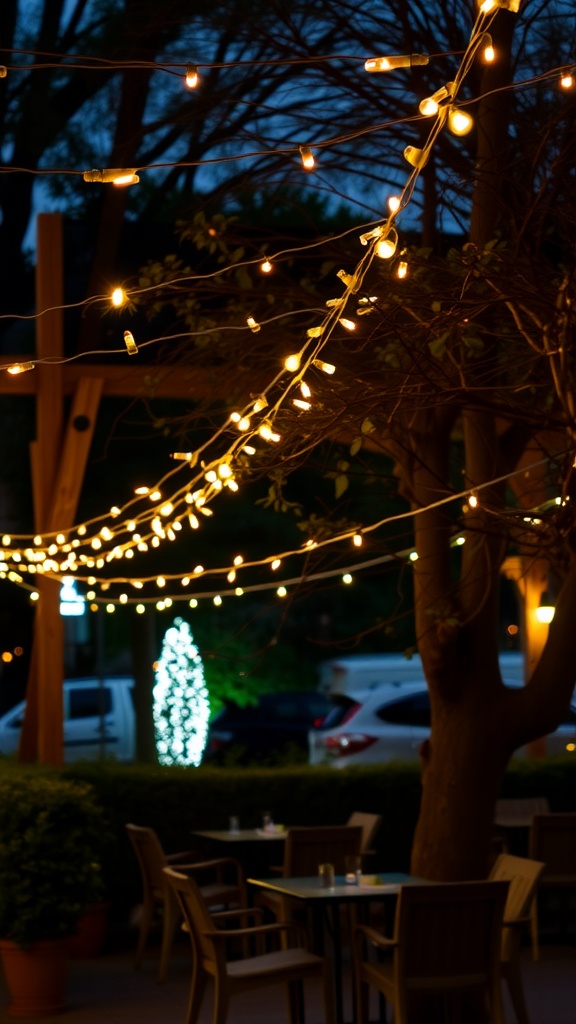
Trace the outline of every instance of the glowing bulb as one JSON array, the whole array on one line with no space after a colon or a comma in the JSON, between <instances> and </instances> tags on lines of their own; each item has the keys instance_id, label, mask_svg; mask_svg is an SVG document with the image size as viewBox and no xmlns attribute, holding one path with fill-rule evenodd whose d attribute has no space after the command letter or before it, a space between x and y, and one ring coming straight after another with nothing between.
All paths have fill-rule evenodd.
<instances>
[{"instance_id":1,"label":"glowing bulb","mask_svg":"<svg viewBox=\"0 0 576 1024\"><path fill-rule=\"evenodd\" d=\"M573 87L574 83L574 78L572 74L564 74L560 79L560 84L561 88L565 89L569 89Z\"/></svg>"},{"instance_id":2,"label":"glowing bulb","mask_svg":"<svg viewBox=\"0 0 576 1024\"><path fill-rule=\"evenodd\" d=\"M238 429L243 432L250 430L250 419L247 417L242 417L238 422Z\"/></svg>"},{"instance_id":3,"label":"glowing bulb","mask_svg":"<svg viewBox=\"0 0 576 1024\"><path fill-rule=\"evenodd\" d=\"M391 228L387 236L379 240L376 244L375 251L378 256L383 259L390 259L394 254L396 250L398 242L398 237L395 229Z\"/></svg>"},{"instance_id":4,"label":"glowing bulb","mask_svg":"<svg viewBox=\"0 0 576 1024\"><path fill-rule=\"evenodd\" d=\"M146 609L144 604L137 604L136 606L136 610L137 614L144 614Z\"/></svg>"},{"instance_id":5,"label":"glowing bulb","mask_svg":"<svg viewBox=\"0 0 576 1024\"><path fill-rule=\"evenodd\" d=\"M448 115L448 125L453 134L459 136L463 136L469 133L473 126L473 119L467 112L455 107L450 107Z\"/></svg>"},{"instance_id":6,"label":"glowing bulb","mask_svg":"<svg viewBox=\"0 0 576 1024\"><path fill-rule=\"evenodd\" d=\"M302 399L296 399L298 398L292 400L294 405L298 408L305 411L309 411L311 407L311 403Z\"/></svg>"},{"instance_id":7,"label":"glowing bulb","mask_svg":"<svg viewBox=\"0 0 576 1024\"><path fill-rule=\"evenodd\" d=\"M365 63L365 70L368 72L384 72L399 68L403 68L420 65L427 65L430 58L426 55L415 53L415 54L387 56L368 59Z\"/></svg>"},{"instance_id":8,"label":"glowing bulb","mask_svg":"<svg viewBox=\"0 0 576 1024\"><path fill-rule=\"evenodd\" d=\"M199 76L197 67L194 65L189 65L186 67L185 82L186 86L190 89L193 89L197 87L199 83Z\"/></svg>"},{"instance_id":9,"label":"glowing bulb","mask_svg":"<svg viewBox=\"0 0 576 1024\"><path fill-rule=\"evenodd\" d=\"M418 555L416 551L412 551L409 556L409 560L413 562L414 562L418 559Z\"/></svg>"},{"instance_id":10,"label":"glowing bulb","mask_svg":"<svg viewBox=\"0 0 576 1024\"><path fill-rule=\"evenodd\" d=\"M260 266L260 270L264 273L269 274L272 270L272 265L270 261L269 260L265 260Z\"/></svg>"},{"instance_id":11,"label":"glowing bulb","mask_svg":"<svg viewBox=\"0 0 576 1024\"><path fill-rule=\"evenodd\" d=\"M312 170L315 165L315 161L314 157L310 148L300 146L300 151L302 162L304 169L308 170Z\"/></svg>"},{"instance_id":12,"label":"glowing bulb","mask_svg":"<svg viewBox=\"0 0 576 1024\"><path fill-rule=\"evenodd\" d=\"M11 375L18 375L22 373L27 372L34 369L34 363L30 361L26 361L28 362L17 363L4 367L7 373Z\"/></svg>"},{"instance_id":13,"label":"glowing bulb","mask_svg":"<svg viewBox=\"0 0 576 1024\"><path fill-rule=\"evenodd\" d=\"M420 113L424 116L432 116L437 113L439 108L437 103L432 96L426 98L420 102L419 107Z\"/></svg>"},{"instance_id":14,"label":"glowing bulb","mask_svg":"<svg viewBox=\"0 0 576 1024\"><path fill-rule=\"evenodd\" d=\"M281 560L279 559L274 559L271 564L271 568L274 572L275 571L279 568L281 564Z\"/></svg>"},{"instance_id":15,"label":"glowing bulb","mask_svg":"<svg viewBox=\"0 0 576 1024\"><path fill-rule=\"evenodd\" d=\"M302 381L300 385L301 394L306 399L311 397L311 389L305 381Z\"/></svg>"},{"instance_id":16,"label":"glowing bulb","mask_svg":"<svg viewBox=\"0 0 576 1024\"><path fill-rule=\"evenodd\" d=\"M214 605L218 607L222 605L223 601L222 602L222 598L220 595L216 595L215 597L214 595L213 601Z\"/></svg>"},{"instance_id":17,"label":"glowing bulb","mask_svg":"<svg viewBox=\"0 0 576 1024\"><path fill-rule=\"evenodd\" d=\"M333 364L331 364L319 359L313 359L313 365L327 374L331 375L335 372L336 368Z\"/></svg>"},{"instance_id":18,"label":"glowing bulb","mask_svg":"<svg viewBox=\"0 0 576 1024\"><path fill-rule=\"evenodd\" d=\"M260 396L253 405L253 410L255 414L262 411L268 406L268 402L265 396Z\"/></svg>"},{"instance_id":19,"label":"glowing bulb","mask_svg":"<svg viewBox=\"0 0 576 1024\"><path fill-rule=\"evenodd\" d=\"M393 195L395 196L389 196L387 202L388 208L391 213L396 213L400 209L401 203L401 197Z\"/></svg>"},{"instance_id":20,"label":"glowing bulb","mask_svg":"<svg viewBox=\"0 0 576 1024\"><path fill-rule=\"evenodd\" d=\"M535 613L538 621L542 624L549 624L554 617L555 610L554 606L548 605L542 605L537 608Z\"/></svg>"},{"instance_id":21,"label":"glowing bulb","mask_svg":"<svg viewBox=\"0 0 576 1024\"><path fill-rule=\"evenodd\" d=\"M118 308L124 305L127 301L127 297L126 293L123 288L118 287L113 290L111 297L111 302L114 307Z\"/></svg>"},{"instance_id":22,"label":"glowing bulb","mask_svg":"<svg viewBox=\"0 0 576 1024\"><path fill-rule=\"evenodd\" d=\"M300 365L301 357L299 353L297 354L293 354L287 357L284 362L284 367L287 371L291 372L295 372L299 369Z\"/></svg>"},{"instance_id":23,"label":"glowing bulb","mask_svg":"<svg viewBox=\"0 0 576 1024\"><path fill-rule=\"evenodd\" d=\"M287 596L287 591L286 587L282 586L281 586L279 587L278 587L276 592L278 597L283 598Z\"/></svg>"},{"instance_id":24,"label":"glowing bulb","mask_svg":"<svg viewBox=\"0 0 576 1024\"><path fill-rule=\"evenodd\" d=\"M353 542L354 546L359 547L361 547L363 543L363 538L361 534L355 534L353 537Z\"/></svg>"},{"instance_id":25,"label":"glowing bulb","mask_svg":"<svg viewBox=\"0 0 576 1024\"><path fill-rule=\"evenodd\" d=\"M396 271L396 275L399 279L403 279L407 276L408 268L408 263L405 261L400 261Z\"/></svg>"},{"instance_id":26,"label":"glowing bulb","mask_svg":"<svg viewBox=\"0 0 576 1024\"><path fill-rule=\"evenodd\" d=\"M347 330L351 332L355 330L356 326L355 322L345 318L340 318L339 323Z\"/></svg>"},{"instance_id":27,"label":"glowing bulb","mask_svg":"<svg viewBox=\"0 0 576 1024\"><path fill-rule=\"evenodd\" d=\"M343 575L342 579L343 583L348 585L352 583L353 579L352 575L349 573L347 573Z\"/></svg>"},{"instance_id":28,"label":"glowing bulb","mask_svg":"<svg viewBox=\"0 0 576 1024\"><path fill-rule=\"evenodd\" d=\"M261 325L251 316L249 316L246 321L248 326L253 333L258 333L261 329Z\"/></svg>"}]
</instances>

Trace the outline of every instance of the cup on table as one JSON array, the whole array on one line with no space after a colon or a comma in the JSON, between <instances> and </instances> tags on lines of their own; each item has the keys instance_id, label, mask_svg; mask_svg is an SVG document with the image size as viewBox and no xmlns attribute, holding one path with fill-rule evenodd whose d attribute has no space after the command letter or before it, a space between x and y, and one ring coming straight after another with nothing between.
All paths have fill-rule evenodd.
<instances>
[{"instance_id":1,"label":"cup on table","mask_svg":"<svg viewBox=\"0 0 576 1024\"><path fill-rule=\"evenodd\" d=\"M362 871L362 860L360 856L351 854L345 856L345 883L359 885Z\"/></svg>"},{"instance_id":2,"label":"cup on table","mask_svg":"<svg viewBox=\"0 0 576 1024\"><path fill-rule=\"evenodd\" d=\"M325 888L333 888L335 883L335 872L334 865L329 863L324 863L319 865L318 870L318 875L320 887Z\"/></svg>"},{"instance_id":3,"label":"cup on table","mask_svg":"<svg viewBox=\"0 0 576 1024\"><path fill-rule=\"evenodd\" d=\"M232 834L238 834L240 831L239 819L238 816L230 816L229 821L229 832Z\"/></svg>"}]
</instances>

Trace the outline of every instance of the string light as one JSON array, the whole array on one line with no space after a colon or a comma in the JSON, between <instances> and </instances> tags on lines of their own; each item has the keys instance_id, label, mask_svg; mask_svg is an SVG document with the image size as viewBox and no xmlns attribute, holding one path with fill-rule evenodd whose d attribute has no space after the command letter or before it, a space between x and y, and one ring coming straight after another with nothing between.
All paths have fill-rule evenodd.
<instances>
[{"instance_id":1,"label":"string light","mask_svg":"<svg viewBox=\"0 0 576 1024\"><path fill-rule=\"evenodd\" d=\"M315 166L315 159L312 152L310 148L300 146L300 151L302 162L304 169L308 170L312 170Z\"/></svg>"},{"instance_id":2,"label":"string light","mask_svg":"<svg viewBox=\"0 0 576 1024\"><path fill-rule=\"evenodd\" d=\"M367 72L386 72L395 69L427 65L429 62L429 57L423 54L413 53L415 54L404 55L386 56L368 59L365 63L364 67Z\"/></svg>"},{"instance_id":3,"label":"string light","mask_svg":"<svg viewBox=\"0 0 576 1024\"><path fill-rule=\"evenodd\" d=\"M399 279L403 279L407 276L408 270L408 263L402 259L398 264L396 271L396 275Z\"/></svg>"},{"instance_id":4,"label":"string light","mask_svg":"<svg viewBox=\"0 0 576 1024\"><path fill-rule=\"evenodd\" d=\"M417 169L420 170L424 167L427 162L429 157L429 153L427 150L418 148L411 145L407 145L404 150L404 157L407 161L409 163Z\"/></svg>"},{"instance_id":5,"label":"string light","mask_svg":"<svg viewBox=\"0 0 576 1024\"><path fill-rule=\"evenodd\" d=\"M116 287L111 294L110 301L114 307L118 308L124 305L127 301L127 297L126 293L122 287Z\"/></svg>"},{"instance_id":6,"label":"string light","mask_svg":"<svg viewBox=\"0 0 576 1024\"><path fill-rule=\"evenodd\" d=\"M560 79L560 87L566 90L571 89L574 85L574 77L572 73L568 73L562 75Z\"/></svg>"},{"instance_id":7,"label":"string light","mask_svg":"<svg viewBox=\"0 0 576 1024\"><path fill-rule=\"evenodd\" d=\"M194 89L198 87L199 81L199 76L198 69L195 65L191 64L186 67L185 79L185 83L188 89Z\"/></svg>"},{"instance_id":8,"label":"string light","mask_svg":"<svg viewBox=\"0 0 576 1024\"><path fill-rule=\"evenodd\" d=\"M10 375L16 376L34 369L34 363L31 361L25 361L27 362L15 363L11 364L2 368L6 370Z\"/></svg>"},{"instance_id":9,"label":"string light","mask_svg":"<svg viewBox=\"0 0 576 1024\"><path fill-rule=\"evenodd\" d=\"M94 169L83 172L83 178L85 182L111 183L117 186L126 186L138 183L139 179L135 168L109 168L101 170Z\"/></svg>"},{"instance_id":10,"label":"string light","mask_svg":"<svg viewBox=\"0 0 576 1024\"><path fill-rule=\"evenodd\" d=\"M272 271L272 263L266 259L260 264L260 268L263 273L268 274Z\"/></svg>"},{"instance_id":11,"label":"string light","mask_svg":"<svg viewBox=\"0 0 576 1024\"><path fill-rule=\"evenodd\" d=\"M463 136L469 133L473 126L473 119L468 113L457 107L451 106L448 112L448 125L453 134L459 136Z\"/></svg>"},{"instance_id":12,"label":"string light","mask_svg":"<svg viewBox=\"0 0 576 1024\"><path fill-rule=\"evenodd\" d=\"M390 228L386 236L378 240L375 247L377 256L383 259L390 259L396 251L398 240L398 235L395 228Z\"/></svg>"},{"instance_id":13,"label":"string light","mask_svg":"<svg viewBox=\"0 0 576 1024\"><path fill-rule=\"evenodd\" d=\"M133 335L130 331L126 330L124 333L124 340L128 354L132 356L138 353L138 348L134 339Z\"/></svg>"}]
</instances>

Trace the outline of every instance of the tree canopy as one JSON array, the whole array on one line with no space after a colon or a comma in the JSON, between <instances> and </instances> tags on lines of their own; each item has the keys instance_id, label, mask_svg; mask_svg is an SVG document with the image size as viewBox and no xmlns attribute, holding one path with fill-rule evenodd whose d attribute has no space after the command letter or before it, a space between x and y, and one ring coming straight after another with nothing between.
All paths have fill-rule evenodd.
<instances>
[{"instance_id":1,"label":"tree canopy","mask_svg":"<svg viewBox=\"0 0 576 1024\"><path fill-rule=\"evenodd\" d=\"M178 218L179 248L132 271L119 315L142 359L151 351L195 378L195 397L183 414L162 424L178 443L174 461L146 496L124 498L112 512L93 517L69 540L38 544L45 573L72 572L121 602L135 579L146 596L176 585L202 597L268 586L277 562L291 567L290 584L344 571L359 543L383 563L412 565L416 637L431 694L432 738L422 751L423 799L412 864L418 874L441 878L478 877L487 861L493 805L507 760L516 748L559 724L574 685L576 575L573 523L574 412L574 96L570 47L576 25L573 6L560 0L487 0L481 4L316 4L220 5L217 11L182 18L178 3L168 6L166 36L156 37L144 3L125 3L126 33L140 62L154 57L154 69L128 66L108 70L100 102L115 94L114 114L106 124L107 162L88 144L81 153L99 166L139 172L141 192L98 183L99 233L95 242L92 297L121 224L119 213L141 219L161 210ZM232 506L236 490L268 479L264 504L295 517L304 539L288 551L238 556L208 567L192 561L202 542L192 541L185 571L161 574L144 568L148 553L202 534L206 521ZM560 591L548 642L531 652L529 683L519 692L503 687L497 664L499 577L513 555L528 605L553 577ZM241 214L264 208L266 189L309 216L334 215L339 202L367 215L362 223L310 237L306 229L242 224ZM388 512L389 482L373 481L374 512L359 521L340 503L367 465L369 451L388 457L404 507L403 519ZM336 506L318 508L289 489L294 469L309 468L334 483ZM92 42L103 46L114 17L105 5L78 4L77 33L90 13ZM80 103L34 156L36 169L57 144L69 159L65 127L84 114ZM414 528L401 552L389 532L399 520ZM159 56L158 43L186 54L193 40L196 53L178 63ZM183 93L181 79L186 65L199 73L198 91ZM401 66L375 73L363 61L387 55ZM152 94L162 61L179 75ZM470 112L476 126L463 138L448 130ZM60 59L53 84L76 80L67 59ZM3 181L30 181L13 167ZM312 206L310 192L327 197L328 205ZM38 72L30 68L22 79L29 89Z\"/></svg>"}]
</instances>

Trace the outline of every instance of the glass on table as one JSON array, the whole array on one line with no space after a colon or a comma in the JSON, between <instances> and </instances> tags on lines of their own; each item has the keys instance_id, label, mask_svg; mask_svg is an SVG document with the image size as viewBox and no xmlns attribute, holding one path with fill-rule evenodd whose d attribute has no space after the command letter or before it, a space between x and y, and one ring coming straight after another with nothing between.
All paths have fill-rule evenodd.
<instances>
[{"instance_id":1,"label":"glass on table","mask_svg":"<svg viewBox=\"0 0 576 1024\"><path fill-rule=\"evenodd\" d=\"M319 864L318 871L319 885L323 888L334 888L335 880L335 869L333 864L327 863Z\"/></svg>"},{"instance_id":2,"label":"glass on table","mask_svg":"<svg viewBox=\"0 0 576 1024\"><path fill-rule=\"evenodd\" d=\"M229 817L229 833L235 835L239 834L240 830L239 818L235 815Z\"/></svg>"},{"instance_id":3,"label":"glass on table","mask_svg":"<svg viewBox=\"0 0 576 1024\"><path fill-rule=\"evenodd\" d=\"M359 885L360 883L362 868L362 858L358 855L350 854L345 856L345 883Z\"/></svg>"}]
</instances>

